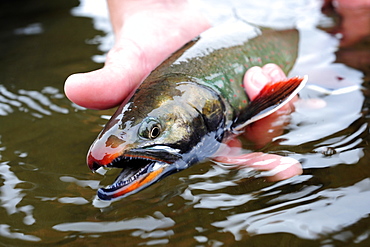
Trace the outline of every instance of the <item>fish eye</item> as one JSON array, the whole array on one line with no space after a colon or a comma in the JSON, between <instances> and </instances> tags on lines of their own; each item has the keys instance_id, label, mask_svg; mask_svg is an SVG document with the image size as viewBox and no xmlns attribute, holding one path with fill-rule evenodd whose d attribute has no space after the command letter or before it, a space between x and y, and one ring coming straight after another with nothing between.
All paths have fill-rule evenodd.
<instances>
[{"instance_id":1,"label":"fish eye","mask_svg":"<svg viewBox=\"0 0 370 247\"><path fill-rule=\"evenodd\" d=\"M160 123L158 119L150 117L149 117L145 119L144 120L139 129L139 135L144 138L146 139L150 139L152 140L156 138L161 134L162 130L161 124Z\"/></svg>"}]
</instances>

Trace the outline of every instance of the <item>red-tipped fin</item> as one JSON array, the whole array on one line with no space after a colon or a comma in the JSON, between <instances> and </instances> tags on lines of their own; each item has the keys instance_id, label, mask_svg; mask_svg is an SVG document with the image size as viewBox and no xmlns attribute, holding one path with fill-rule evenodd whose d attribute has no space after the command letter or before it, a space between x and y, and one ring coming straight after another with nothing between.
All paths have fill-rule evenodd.
<instances>
[{"instance_id":1,"label":"red-tipped fin","mask_svg":"<svg viewBox=\"0 0 370 247\"><path fill-rule=\"evenodd\" d=\"M239 131L249 124L256 121L261 119L271 114L279 109L287 103L297 95L300 90L304 87L308 79L308 75L303 77L295 77L287 79L282 81L271 83L266 84L265 86L256 97L249 105L240 115L240 116L233 126L235 131Z\"/></svg>"}]
</instances>

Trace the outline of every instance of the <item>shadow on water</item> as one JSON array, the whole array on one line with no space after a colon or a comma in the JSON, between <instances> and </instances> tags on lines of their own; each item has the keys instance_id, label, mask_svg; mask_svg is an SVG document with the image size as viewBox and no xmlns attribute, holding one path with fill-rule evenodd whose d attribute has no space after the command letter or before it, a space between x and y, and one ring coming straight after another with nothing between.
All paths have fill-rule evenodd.
<instances>
[{"instance_id":1,"label":"shadow on water","mask_svg":"<svg viewBox=\"0 0 370 247\"><path fill-rule=\"evenodd\" d=\"M0 56L0 246L64 245L69 246L122 246L151 245L212 246L248 244L252 246L313 246L368 245L370 241L370 206L369 128L370 70L368 56L370 43L365 41L358 45L337 51L330 63L337 64L327 69L302 61L303 66L296 71L309 70L310 80L319 84L324 80L341 81L349 91L343 92L339 86L327 93L308 86L301 94L303 102L291 116L291 122L282 134L263 147L261 151L287 155L302 161L304 174L285 181L270 183L253 171L246 169L235 170L211 163L203 163L169 177L139 193L115 202L106 204L95 199L96 189L112 182L117 175L114 170L103 176L91 173L85 164L85 155L89 146L113 111L93 111L84 109L69 102L63 94L63 83L67 75L75 72L92 70L102 66L94 58L105 55L99 40L106 33L95 29L91 18L72 15L71 11L78 12L79 1L8 1L0 2L0 22L5 23L0 29ZM327 104L318 110L304 105L306 99L321 99ZM362 84L363 88L347 86Z\"/></svg>"}]
</instances>

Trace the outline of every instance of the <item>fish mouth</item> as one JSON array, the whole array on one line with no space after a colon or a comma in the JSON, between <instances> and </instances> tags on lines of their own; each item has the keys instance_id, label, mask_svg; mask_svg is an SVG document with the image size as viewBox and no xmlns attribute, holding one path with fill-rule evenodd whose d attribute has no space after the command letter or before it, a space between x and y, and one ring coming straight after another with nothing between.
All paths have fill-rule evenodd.
<instances>
[{"instance_id":1,"label":"fish mouth","mask_svg":"<svg viewBox=\"0 0 370 247\"><path fill-rule=\"evenodd\" d=\"M128 196L145 188L156 182L165 176L169 175L171 173L169 169L170 163L152 158L136 156L126 156L122 155L114 159L113 161L106 165L100 165L94 162L94 163L91 167L93 171L96 171L102 167L110 169L111 168L123 169L112 184L104 188L100 188L97 193L98 197L102 200L108 201Z\"/></svg>"}]
</instances>

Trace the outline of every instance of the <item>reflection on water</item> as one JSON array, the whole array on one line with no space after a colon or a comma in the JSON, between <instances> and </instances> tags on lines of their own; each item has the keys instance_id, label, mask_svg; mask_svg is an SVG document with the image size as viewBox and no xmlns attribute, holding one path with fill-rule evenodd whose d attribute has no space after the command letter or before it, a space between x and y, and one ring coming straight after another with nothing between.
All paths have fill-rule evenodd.
<instances>
[{"instance_id":1,"label":"reflection on water","mask_svg":"<svg viewBox=\"0 0 370 247\"><path fill-rule=\"evenodd\" d=\"M21 5L8 1L1 3L0 9L10 11L2 17L8 24L0 28L1 53L0 94L0 246L64 245L69 246L127 246L150 245L219 246L249 245L256 246L315 246L366 245L370 243L370 215L369 117L368 65L358 64L347 54L352 50L358 55L356 46L339 52L341 64L334 54L337 40L321 31L309 29L302 31L300 59L292 74L308 74L311 84L302 91L301 98L284 133L257 151L284 155L297 159L303 164L305 174L275 183L268 182L257 172L248 168L243 169L207 162L195 166L171 176L139 193L115 202L102 202L96 198L96 189L112 183L119 171L109 171L103 175L91 173L85 163L85 155L89 146L113 111L90 111L70 103L63 94L63 82L70 73L98 68L113 38L103 32L110 31L103 0L94 8L95 1L48 1L44 0L32 1L23 0ZM317 13L301 19L300 26L313 25L324 18ZM306 1L285 1L299 10ZM369 43L362 43L359 50L361 55L369 49ZM301 18L297 15L280 18L282 22ZM358 71L345 65L346 61L350 64L363 69ZM274 0L274 6L283 6L282 2ZM246 147L253 147L250 142L243 140ZM313 1L309 6L317 8L317 3ZM306 102L317 102L315 108ZM29 18L16 18L18 13ZM295 12L286 10L286 16ZM251 2L247 11L254 6ZM238 16L244 11L238 9Z\"/></svg>"},{"instance_id":2,"label":"reflection on water","mask_svg":"<svg viewBox=\"0 0 370 247\"><path fill-rule=\"evenodd\" d=\"M0 173L3 181L3 185L0 189L1 194L0 197L0 201L2 206L6 211L6 213L10 216L17 213L22 213L25 215L22 222L26 225L31 225L35 223L35 220L32 213L34 206L28 205L17 207L17 206L22 200L25 194L24 194L22 189L16 187L23 183L24 181L19 180L14 173L10 169L10 167L7 163L9 162L2 162L0 165ZM11 232L9 225L5 224L0 224L0 235L6 237L15 239L19 239L29 241L38 241L42 239L31 235L27 235L19 232Z\"/></svg>"},{"instance_id":3,"label":"reflection on water","mask_svg":"<svg viewBox=\"0 0 370 247\"><path fill-rule=\"evenodd\" d=\"M18 35L32 35L39 34L43 33L44 30L41 24L42 23L34 23L27 25L28 26L22 28L18 28L14 30L14 33Z\"/></svg>"},{"instance_id":4,"label":"reflection on water","mask_svg":"<svg viewBox=\"0 0 370 247\"><path fill-rule=\"evenodd\" d=\"M0 115L5 116L9 114L14 112L16 108L20 112L28 113L35 117L40 118L44 115L52 115L52 112L68 114L68 109L59 106L51 102L54 99L59 99L64 98L64 95L60 93L58 89L48 86L43 88L41 92L35 91L31 91L20 89L17 94L11 92L6 89L5 86L0 84Z\"/></svg>"},{"instance_id":5,"label":"reflection on water","mask_svg":"<svg viewBox=\"0 0 370 247\"><path fill-rule=\"evenodd\" d=\"M237 214L230 216L227 220L213 223L213 225L230 232L234 235L237 240L242 239L243 232L247 232L252 235L259 234L269 234L279 232L293 233L299 237L305 239L317 239L323 236L334 234L359 221L364 218L367 218L370 212L367 201L361 199L370 197L370 179L364 179L350 187L330 189L323 191L318 191L318 187L307 188L303 190L299 198L277 198L268 201L268 204L273 203L282 202L276 205L267 206L262 209L251 212ZM344 242L353 238L353 233L348 236L342 235L340 240ZM311 219L320 219L318 222ZM358 202L354 206L353 201ZM307 193L302 193L306 190ZM310 194L316 191L315 194Z\"/></svg>"}]
</instances>

